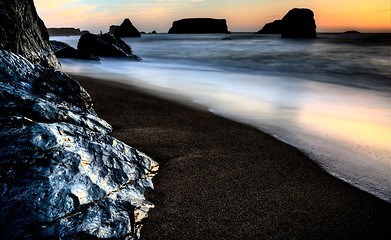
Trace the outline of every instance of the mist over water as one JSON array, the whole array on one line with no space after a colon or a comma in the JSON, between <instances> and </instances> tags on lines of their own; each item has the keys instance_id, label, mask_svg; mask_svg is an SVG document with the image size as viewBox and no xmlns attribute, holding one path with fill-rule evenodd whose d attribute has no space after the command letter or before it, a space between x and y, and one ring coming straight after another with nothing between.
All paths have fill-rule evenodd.
<instances>
[{"instance_id":1,"label":"mist over water","mask_svg":"<svg viewBox=\"0 0 391 240\"><path fill-rule=\"evenodd\" d=\"M104 58L101 63L60 59L65 72L113 80L169 95L181 95L207 107L216 114L257 127L298 148L307 154L331 174L346 181L391 203L391 85L390 34L318 34L319 39L303 40L282 39L277 35L232 34L228 35L215 34L199 35L175 35L159 34L124 39L132 48L135 54L142 58L143 62L135 62L122 59ZM67 42L76 48L78 37L55 37L56 40ZM220 40L227 37L232 40Z\"/></svg>"}]
</instances>

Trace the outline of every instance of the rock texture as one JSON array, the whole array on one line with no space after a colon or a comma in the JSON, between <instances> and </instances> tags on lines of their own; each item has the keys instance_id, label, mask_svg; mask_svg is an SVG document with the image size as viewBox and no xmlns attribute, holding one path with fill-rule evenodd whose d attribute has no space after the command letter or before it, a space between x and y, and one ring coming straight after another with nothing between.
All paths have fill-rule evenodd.
<instances>
[{"instance_id":1,"label":"rock texture","mask_svg":"<svg viewBox=\"0 0 391 240\"><path fill-rule=\"evenodd\" d=\"M226 21L225 19L200 18L191 18L187 19L183 19L175 21L173 23L168 33L171 34L189 34L212 33L229 33Z\"/></svg>"},{"instance_id":2,"label":"rock texture","mask_svg":"<svg viewBox=\"0 0 391 240\"><path fill-rule=\"evenodd\" d=\"M87 60L92 60L99 61L100 59L99 57L91 55L91 54L87 52L83 52L76 49L75 49L68 44L63 42L52 40L54 41L50 41L53 50L58 58L71 58Z\"/></svg>"},{"instance_id":3,"label":"rock texture","mask_svg":"<svg viewBox=\"0 0 391 240\"><path fill-rule=\"evenodd\" d=\"M314 13L309 9L302 9L294 8L285 15L282 20L282 27L281 38L316 38L316 26L314 17Z\"/></svg>"},{"instance_id":4,"label":"rock texture","mask_svg":"<svg viewBox=\"0 0 391 240\"><path fill-rule=\"evenodd\" d=\"M118 27L114 26L113 29L110 26L110 31L114 30L114 35L118 37L141 37L141 33L136 29L128 18L123 21L123 23Z\"/></svg>"},{"instance_id":5,"label":"rock texture","mask_svg":"<svg viewBox=\"0 0 391 240\"><path fill-rule=\"evenodd\" d=\"M0 108L1 112L0 151L0 239L94 239L101 238L124 239L138 239L140 232L141 222L153 205L144 199L143 192L148 188L152 188L151 178L157 169L157 164L142 153L107 135L111 130L111 126L97 116L92 107L91 98L78 83L60 71L41 67L16 54L0 50Z\"/></svg>"},{"instance_id":6,"label":"rock texture","mask_svg":"<svg viewBox=\"0 0 391 240\"><path fill-rule=\"evenodd\" d=\"M78 28L47 28L48 32L50 36L76 36L81 35L89 32L85 30L82 31Z\"/></svg>"},{"instance_id":7,"label":"rock texture","mask_svg":"<svg viewBox=\"0 0 391 240\"><path fill-rule=\"evenodd\" d=\"M60 65L51 48L49 41L49 36L45 26L41 19L38 17L33 0L0 0L0 49L11 51L25 57L32 62L41 64L42 66L60 69Z\"/></svg>"},{"instance_id":8,"label":"rock texture","mask_svg":"<svg viewBox=\"0 0 391 240\"><path fill-rule=\"evenodd\" d=\"M280 20L275 20L275 21L265 24L263 28L259 31L258 30L257 34L281 34L282 32L282 21Z\"/></svg>"},{"instance_id":9,"label":"rock texture","mask_svg":"<svg viewBox=\"0 0 391 240\"><path fill-rule=\"evenodd\" d=\"M136 60L142 60L138 56L134 55L130 46L129 46L123 41L119 37L108 34L97 35L93 34L85 34L80 37L78 44L78 50L91 53L93 55L99 56L120 57L125 57Z\"/></svg>"}]
</instances>

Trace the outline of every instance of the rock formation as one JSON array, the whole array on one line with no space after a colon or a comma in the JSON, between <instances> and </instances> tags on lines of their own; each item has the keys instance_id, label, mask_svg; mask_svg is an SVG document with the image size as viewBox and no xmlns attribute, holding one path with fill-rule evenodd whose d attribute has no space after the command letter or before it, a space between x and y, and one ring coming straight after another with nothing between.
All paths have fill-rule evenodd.
<instances>
[{"instance_id":1,"label":"rock formation","mask_svg":"<svg viewBox=\"0 0 391 240\"><path fill-rule=\"evenodd\" d=\"M123 21L123 22L119 27L117 26L111 26L110 29L110 34L112 31L114 35L118 37L141 37L141 33L136 29L128 18Z\"/></svg>"},{"instance_id":2,"label":"rock formation","mask_svg":"<svg viewBox=\"0 0 391 240\"><path fill-rule=\"evenodd\" d=\"M281 34L281 38L316 38L316 26L313 12L309 9L302 9L294 8L287 13L281 20L276 20L270 23L265 24L265 25L261 30L256 33L260 34Z\"/></svg>"},{"instance_id":3,"label":"rock formation","mask_svg":"<svg viewBox=\"0 0 391 240\"><path fill-rule=\"evenodd\" d=\"M108 34L97 35L93 34L85 34L80 37L78 44L78 50L91 53L93 55L100 56L121 57L125 57L136 60L142 60L138 56L134 55L130 46L129 46L123 41L119 37Z\"/></svg>"},{"instance_id":4,"label":"rock formation","mask_svg":"<svg viewBox=\"0 0 391 240\"><path fill-rule=\"evenodd\" d=\"M84 34L89 32L85 30L81 31L80 30L79 28L47 28L48 32L50 36L78 36Z\"/></svg>"},{"instance_id":5,"label":"rock formation","mask_svg":"<svg viewBox=\"0 0 391 240\"><path fill-rule=\"evenodd\" d=\"M39 18L34 5L33 0L0 0L0 49L7 50L19 54L34 63L38 63L46 67L52 67L60 69L60 65L51 48L49 41L49 36L43 21Z\"/></svg>"},{"instance_id":6,"label":"rock formation","mask_svg":"<svg viewBox=\"0 0 391 240\"><path fill-rule=\"evenodd\" d=\"M68 44L63 42L57 41L51 40L53 41L50 41L53 50L57 58L71 58L87 60L92 60L99 61L100 59L99 57L91 55L90 53L77 50L72 47Z\"/></svg>"},{"instance_id":7,"label":"rock formation","mask_svg":"<svg viewBox=\"0 0 391 240\"><path fill-rule=\"evenodd\" d=\"M265 24L263 28L259 31L258 30L257 34L281 34L282 32L282 21L280 20L275 20L275 21Z\"/></svg>"},{"instance_id":8,"label":"rock formation","mask_svg":"<svg viewBox=\"0 0 391 240\"><path fill-rule=\"evenodd\" d=\"M121 26L117 25L111 25L109 29L109 34L110 34L114 35L116 30Z\"/></svg>"},{"instance_id":9,"label":"rock formation","mask_svg":"<svg viewBox=\"0 0 391 240\"><path fill-rule=\"evenodd\" d=\"M225 19L200 18L199 18L191 18L187 19L183 19L175 21L173 23L168 33L171 34L189 34L212 33L229 33L227 25Z\"/></svg>"},{"instance_id":10,"label":"rock formation","mask_svg":"<svg viewBox=\"0 0 391 240\"><path fill-rule=\"evenodd\" d=\"M302 9L294 8L285 15L282 20L282 27L281 38L316 38L316 26L314 18L314 13L309 9Z\"/></svg>"},{"instance_id":11,"label":"rock formation","mask_svg":"<svg viewBox=\"0 0 391 240\"><path fill-rule=\"evenodd\" d=\"M28 28L32 26L36 30L43 30L39 26L45 26L35 13L36 18L26 19L34 16L35 10L32 0L1 0L0 5L1 18L8 17L7 21L0 21L0 28L3 34L1 40L0 59L0 166L0 239L77 239L138 239L140 235L141 222L146 216L153 204L146 201L143 194L145 190L152 187L151 179L157 170L157 163L144 154L109 136L112 128L108 123L98 117L92 107L91 97L79 84L64 73L52 67L58 62L53 54L52 61L47 61L53 52L49 44L46 31L32 32ZM10 35L13 20L22 24L15 36ZM14 50L22 54L13 54L10 50ZM7 15L8 11L16 15ZM22 56L27 56L33 63Z\"/></svg>"}]
</instances>

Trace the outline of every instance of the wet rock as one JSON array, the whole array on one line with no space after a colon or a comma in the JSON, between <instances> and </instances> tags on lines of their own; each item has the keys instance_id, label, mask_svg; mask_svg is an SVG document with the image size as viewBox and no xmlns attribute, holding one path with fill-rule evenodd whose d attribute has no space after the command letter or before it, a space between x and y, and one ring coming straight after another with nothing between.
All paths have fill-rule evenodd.
<instances>
[{"instance_id":1,"label":"wet rock","mask_svg":"<svg viewBox=\"0 0 391 240\"><path fill-rule=\"evenodd\" d=\"M98 35L92 34L86 34L81 36L78 45L78 50L91 53L93 55L99 56L114 57L125 57L130 58L136 60L142 60L138 56L134 55L130 46L129 46L122 40L118 37L107 34Z\"/></svg>"},{"instance_id":2,"label":"wet rock","mask_svg":"<svg viewBox=\"0 0 391 240\"><path fill-rule=\"evenodd\" d=\"M99 61L100 59L99 57L91 55L91 54L87 52L83 52L76 49L75 49L68 44L63 42L57 41L51 40L53 41L50 41L52 48L55 53L56 57L61 58L71 58L87 60L92 60Z\"/></svg>"},{"instance_id":3,"label":"wet rock","mask_svg":"<svg viewBox=\"0 0 391 240\"><path fill-rule=\"evenodd\" d=\"M282 19L282 25L281 38L316 38L316 26L314 17L314 13L309 9L302 9L294 8L287 13Z\"/></svg>"},{"instance_id":4,"label":"wet rock","mask_svg":"<svg viewBox=\"0 0 391 240\"><path fill-rule=\"evenodd\" d=\"M49 36L43 21L39 18L35 8L33 0L2 0L0 4L0 49L7 50L19 54L34 63L38 63L46 67L51 67L60 69L61 67L51 48L49 41Z\"/></svg>"},{"instance_id":5,"label":"wet rock","mask_svg":"<svg viewBox=\"0 0 391 240\"><path fill-rule=\"evenodd\" d=\"M1 125L0 134L0 213L0 239L95 239L99 238L138 239L140 232L141 222L153 205L144 199L143 192L152 187L151 179L157 169L157 163L138 151L107 135L111 130L111 126L98 117L92 108L91 98L78 83L60 71L35 65L19 55L0 50L0 109L2 113L0 120Z\"/></svg>"},{"instance_id":6,"label":"wet rock","mask_svg":"<svg viewBox=\"0 0 391 240\"><path fill-rule=\"evenodd\" d=\"M276 20L270 23L265 24L263 28L259 31L258 30L257 34L281 34L282 32L282 21L280 20Z\"/></svg>"},{"instance_id":7,"label":"wet rock","mask_svg":"<svg viewBox=\"0 0 391 240\"><path fill-rule=\"evenodd\" d=\"M175 21L173 23L168 33L171 34L189 34L212 33L229 33L226 21L225 19L200 18L191 18L187 19L183 19Z\"/></svg>"},{"instance_id":8,"label":"wet rock","mask_svg":"<svg viewBox=\"0 0 391 240\"><path fill-rule=\"evenodd\" d=\"M141 37L141 33L136 29L128 18L127 17L119 27L115 29L114 34L115 36L120 37Z\"/></svg>"}]
</instances>

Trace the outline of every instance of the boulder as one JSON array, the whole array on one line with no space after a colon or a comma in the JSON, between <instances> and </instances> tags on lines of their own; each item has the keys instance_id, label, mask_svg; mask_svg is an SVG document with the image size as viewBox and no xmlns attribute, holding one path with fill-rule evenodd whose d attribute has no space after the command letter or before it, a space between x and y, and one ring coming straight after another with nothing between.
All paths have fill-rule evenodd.
<instances>
[{"instance_id":1,"label":"boulder","mask_svg":"<svg viewBox=\"0 0 391 240\"><path fill-rule=\"evenodd\" d=\"M110 57L125 57L136 60L140 60L142 59L133 54L131 47L118 37L117 36L113 36L109 34L96 35L91 33L87 34L81 36L79 40L77 47L79 51L90 52L92 55Z\"/></svg>"},{"instance_id":2,"label":"boulder","mask_svg":"<svg viewBox=\"0 0 391 240\"><path fill-rule=\"evenodd\" d=\"M275 21L265 24L263 28L259 31L258 30L257 34L281 34L282 32L282 21L280 20L275 20Z\"/></svg>"},{"instance_id":3,"label":"boulder","mask_svg":"<svg viewBox=\"0 0 391 240\"><path fill-rule=\"evenodd\" d=\"M141 37L141 33L136 29L128 18L126 18L121 25L117 28L115 28L114 35L118 37Z\"/></svg>"},{"instance_id":4,"label":"boulder","mask_svg":"<svg viewBox=\"0 0 391 240\"><path fill-rule=\"evenodd\" d=\"M281 38L316 38L316 26L314 17L314 13L309 9L302 9L294 8L287 13L282 19L282 25Z\"/></svg>"},{"instance_id":5,"label":"boulder","mask_svg":"<svg viewBox=\"0 0 391 240\"><path fill-rule=\"evenodd\" d=\"M229 33L227 25L225 19L200 18L199 18L191 18L187 19L183 19L175 21L173 23L168 33L171 34L191 34L214 33Z\"/></svg>"},{"instance_id":6,"label":"boulder","mask_svg":"<svg viewBox=\"0 0 391 240\"><path fill-rule=\"evenodd\" d=\"M3 113L0 118L0 200L0 239L138 239L140 235L141 222L153 205L145 200L143 193L147 189L152 187L151 179L158 167L156 163L144 154L109 136L112 128L108 123L98 117L92 107L91 98L78 83L60 71L35 65L18 55L0 49L0 111Z\"/></svg>"},{"instance_id":7,"label":"boulder","mask_svg":"<svg viewBox=\"0 0 391 240\"><path fill-rule=\"evenodd\" d=\"M33 0L0 0L0 49L7 50L19 54L34 63L42 64L42 66L60 69L61 67L51 48L49 41L49 35L43 22L39 17L36 11Z\"/></svg>"},{"instance_id":8,"label":"boulder","mask_svg":"<svg viewBox=\"0 0 391 240\"><path fill-rule=\"evenodd\" d=\"M53 41L50 41L53 50L58 58L71 58L87 60L92 60L99 61L100 59L99 57L91 55L90 53L77 50L72 47L68 44L63 42L57 41L51 40Z\"/></svg>"}]
</instances>

